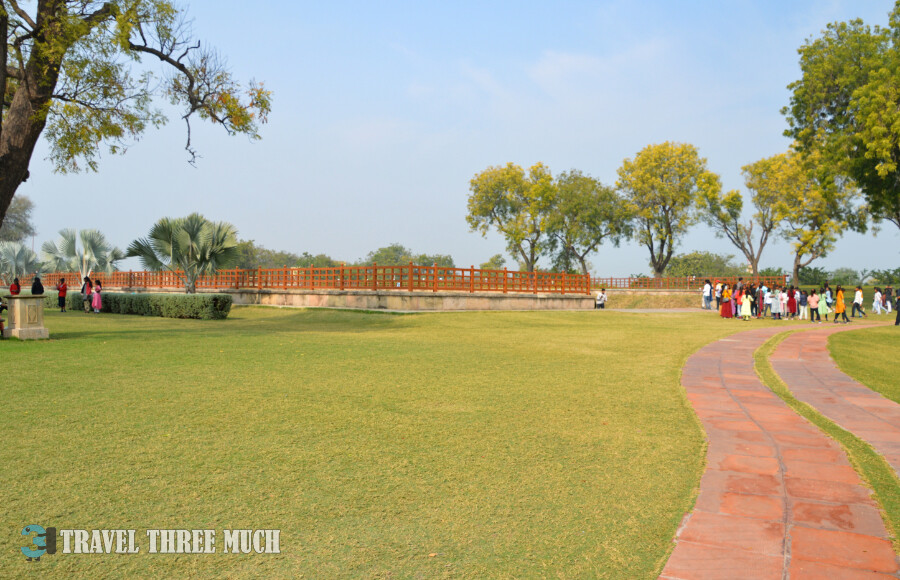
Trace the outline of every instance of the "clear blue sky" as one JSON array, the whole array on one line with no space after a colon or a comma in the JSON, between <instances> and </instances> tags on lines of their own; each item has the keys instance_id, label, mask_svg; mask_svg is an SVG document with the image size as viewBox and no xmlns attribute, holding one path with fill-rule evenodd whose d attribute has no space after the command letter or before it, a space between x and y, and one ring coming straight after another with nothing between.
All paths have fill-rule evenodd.
<instances>
[{"instance_id":1,"label":"clear blue sky","mask_svg":"<svg viewBox=\"0 0 900 580\"><path fill-rule=\"evenodd\" d=\"M197 36L226 55L236 78L262 80L275 93L274 111L259 143L227 136L217 128L195 125L194 142L203 156L196 169L186 163L183 126L174 111L169 126L151 131L123 157L104 155L99 174L51 175L45 147L35 153L31 179L19 190L35 201L36 249L63 227L98 228L123 249L159 218L196 212L237 225L241 237L273 249L327 254L350 262L394 241L420 252L452 254L458 265L478 264L506 247L501 237L470 233L465 221L469 179L484 168L512 161L525 167L541 160L555 172L576 168L612 185L621 162L648 144L671 140L695 144L727 188L743 188L740 167L788 148L781 108L789 102L786 85L799 77L796 48L830 22L860 17L871 24L885 24L893 2L880 0L528 2L315 2L196 0L188 3ZM900 233L888 224L878 236L845 235L833 255L814 264L826 267L884 268L900 266ZM648 271L646 250L632 242L619 248L605 247L591 258L596 275L619 276ZM678 249L738 254L737 250L699 225ZM791 259L788 245L769 245L761 265L789 267Z\"/></svg>"}]
</instances>

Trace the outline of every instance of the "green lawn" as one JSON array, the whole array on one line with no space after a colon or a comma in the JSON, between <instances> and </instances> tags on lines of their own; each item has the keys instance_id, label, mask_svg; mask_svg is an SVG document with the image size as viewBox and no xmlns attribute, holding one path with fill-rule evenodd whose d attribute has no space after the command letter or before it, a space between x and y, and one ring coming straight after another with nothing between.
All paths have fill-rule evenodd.
<instances>
[{"instance_id":1,"label":"green lawn","mask_svg":"<svg viewBox=\"0 0 900 580\"><path fill-rule=\"evenodd\" d=\"M227 321L195 321L47 312L51 341L0 343L6 374L0 406L0 525L0 567L6 577L24 577L38 567L49 577L467 577L654 578L661 568L682 515L691 508L703 466L704 436L679 384L680 367L691 352L715 339L769 322L742 323L704 314L627 314L584 312L419 314L402 316L356 312L235 308ZM147 528L282 529L281 555L147 555ZM53 555L29 564L19 552L25 524L87 529L136 528L142 553L135 555Z\"/></svg>"},{"instance_id":2,"label":"green lawn","mask_svg":"<svg viewBox=\"0 0 900 580\"><path fill-rule=\"evenodd\" d=\"M829 346L832 357L843 371L861 383L900 404L900 380L898 380L898 353L900 353L900 328L892 325L883 327L861 329L857 331L842 332L832 335L829 339ZM890 316L872 316L872 320L893 320L896 314L892 312Z\"/></svg>"}]
</instances>

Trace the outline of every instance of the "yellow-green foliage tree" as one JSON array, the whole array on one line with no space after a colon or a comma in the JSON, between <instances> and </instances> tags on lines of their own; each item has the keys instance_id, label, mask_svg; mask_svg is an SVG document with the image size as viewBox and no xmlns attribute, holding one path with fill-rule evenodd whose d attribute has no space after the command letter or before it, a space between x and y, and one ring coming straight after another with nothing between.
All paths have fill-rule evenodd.
<instances>
[{"instance_id":1,"label":"yellow-green foliage tree","mask_svg":"<svg viewBox=\"0 0 900 580\"><path fill-rule=\"evenodd\" d=\"M750 220L743 220L743 197L739 191L733 190L723 194L721 190L711 190L699 197L702 217L715 231L718 236L724 237L742 252L750 265L753 276L758 274L760 257L770 237L777 229L779 223L776 218L775 205L783 193L779 183L779 177L785 172L786 157L782 155L767 158L743 167L742 171L746 185L751 193L751 202L755 210Z\"/></svg>"},{"instance_id":2,"label":"yellow-green foliage tree","mask_svg":"<svg viewBox=\"0 0 900 580\"><path fill-rule=\"evenodd\" d=\"M565 266L566 258L570 257L577 261L583 274L589 274L587 256L597 250L604 241L609 240L616 246L631 234L631 215L622 200L614 189L604 185L598 180L577 170L560 173L555 180L557 191L555 204L549 214L547 228L551 238L551 244L556 254L554 262L558 265Z\"/></svg>"},{"instance_id":3,"label":"yellow-green foliage tree","mask_svg":"<svg viewBox=\"0 0 900 580\"><path fill-rule=\"evenodd\" d=\"M190 121L195 115L221 126L230 134L243 134L258 139L258 123L265 122L271 103L270 93L254 81L245 87L234 81L216 52L193 39L182 9L169 0L40 0L23 4L14 0L0 0L0 167L0 224L20 184L28 178L30 161L39 138L44 134L49 144L49 157L57 171L97 170L97 157L103 144L110 153L121 153L149 127L165 123L165 116L152 105L158 96L181 108L183 121L187 124L187 145L191 160L196 159L190 138ZM162 68L161 80L154 77L154 71L141 66L145 57Z\"/></svg>"},{"instance_id":4,"label":"yellow-green foliage tree","mask_svg":"<svg viewBox=\"0 0 900 580\"><path fill-rule=\"evenodd\" d=\"M694 145L679 143L665 142L645 147L633 159L626 159L619 169L617 186L624 195L627 210L635 216L633 220L635 236L650 252L650 265L657 277L662 276L681 238L698 219L698 201L700 197L708 197L722 191L719 176L708 170L705 158L701 158Z\"/></svg>"},{"instance_id":5,"label":"yellow-green foliage tree","mask_svg":"<svg viewBox=\"0 0 900 580\"><path fill-rule=\"evenodd\" d=\"M768 171L759 171L753 174L754 186L767 192L770 199L774 199L773 215L778 225L780 235L791 244L794 252L792 276L795 283L799 283L799 269L807 266L814 260L826 256L846 229L865 220L864 211L852 209L856 191L850 182L821 181L817 176L817 170L821 165L821 158L815 155L807 156L790 151L760 161L753 165L758 169L768 168Z\"/></svg>"},{"instance_id":6,"label":"yellow-green foliage tree","mask_svg":"<svg viewBox=\"0 0 900 580\"><path fill-rule=\"evenodd\" d=\"M512 163L506 165L490 167L474 176L470 182L467 221L472 231L480 231L485 237L492 228L504 236L509 252L521 260L528 272L534 271L537 260L549 247L549 238L546 233L547 214L553 206L556 196L556 188L550 171L542 163L538 163L525 172L522 167Z\"/></svg>"},{"instance_id":7,"label":"yellow-green foliage tree","mask_svg":"<svg viewBox=\"0 0 900 580\"><path fill-rule=\"evenodd\" d=\"M900 0L890 14L889 27L871 27L860 20L830 24L819 38L810 39L799 49L802 77L788 87L792 92L790 105L783 109L790 126L785 134L793 138L799 151L819 156L822 161L817 168L817 179L823 183L849 178L862 190L873 218L891 221L900 229L900 97ZM854 224L855 229L865 229L863 223Z\"/></svg>"}]
</instances>

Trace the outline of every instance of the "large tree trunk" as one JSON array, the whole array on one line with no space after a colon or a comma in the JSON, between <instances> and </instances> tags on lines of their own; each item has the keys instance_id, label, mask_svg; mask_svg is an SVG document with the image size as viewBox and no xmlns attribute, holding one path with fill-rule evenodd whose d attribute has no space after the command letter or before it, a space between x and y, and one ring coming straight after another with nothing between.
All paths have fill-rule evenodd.
<instances>
[{"instance_id":1,"label":"large tree trunk","mask_svg":"<svg viewBox=\"0 0 900 580\"><path fill-rule=\"evenodd\" d=\"M35 146L46 125L47 114L59 76L62 56L58 46L52 51L40 50L35 46L17 84L15 93L5 117L1 118L2 128L0 135L0 226L18 188L28 177L28 169ZM59 14L65 11L65 3L57 1L39 2L38 8L35 44L47 43L43 31L59 26ZM48 59L48 53L54 57ZM2 65L6 67L5 59Z\"/></svg>"}]
</instances>

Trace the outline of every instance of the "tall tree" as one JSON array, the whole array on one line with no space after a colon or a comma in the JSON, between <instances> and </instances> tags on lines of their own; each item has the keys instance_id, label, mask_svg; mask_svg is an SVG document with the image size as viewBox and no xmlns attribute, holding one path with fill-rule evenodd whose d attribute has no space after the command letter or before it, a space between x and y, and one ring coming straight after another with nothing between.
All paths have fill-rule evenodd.
<instances>
[{"instance_id":1,"label":"tall tree","mask_svg":"<svg viewBox=\"0 0 900 580\"><path fill-rule=\"evenodd\" d=\"M213 273L218 269L231 267L239 257L237 232L233 225L226 222L211 222L201 215L196 213L183 218L161 218L151 229L147 237L136 240L128 247L127 257L138 257L145 268L155 271L167 270L177 274L184 284L186 293L195 293L197 280L200 275Z\"/></svg>"},{"instance_id":2,"label":"tall tree","mask_svg":"<svg viewBox=\"0 0 900 580\"><path fill-rule=\"evenodd\" d=\"M577 261L582 273L589 274L587 256L596 251L606 239L618 246L621 240L631 235L631 215L622 200L614 189L604 185L597 180L576 170L560 173L556 180L556 199L547 219L547 231L551 238L551 248L555 251L554 262L558 269L569 271L571 261Z\"/></svg>"},{"instance_id":3,"label":"tall tree","mask_svg":"<svg viewBox=\"0 0 900 580\"><path fill-rule=\"evenodd\" d=\"M650 264L656 277L662 276L681 238L698 219L698 198L711 196L722 190L719 176L708 170L705 158L701 158L694 145L669 142L655 145L648 145L637 154L634 160L625 159L618 171L619 178L617 185L625 197L627 209L635 216L633 220L636 237L650 252Z\"/></svg>"},{"instance_id":4,"label":"tall tree","mask_svg":"<svg viewBox=\"0 0 900 580\"><path fill-rule=\"evenodd\" d=\"M826 257L845 230L865 222L866 216L865 208L854 209L853 204L856 191L851 182L841 180L833 181L819 178L822 160L814 151L806 155L794 152L789 152L781 156L779 172L766 176L772 182L768 186L781 192L773 206L775 217L779 224L779 234L791 244L794 252L792 275L795 284L799 284L799 270L819 258Z\"/></svg>"},{"instance_id":5,"label":"tall tree","mask_svg":"<svg viewBox=\"0 0 900 580\"><path fill-rule=\"evenodd\" d=\"M790 105L782 110L790 124L785 134L793 138L799 151L805 154L816 154L822 159L817 178L824 183L838 180L843 177L852 179L864 193L874 218L888 220L900 228L900 81L900 0L891 13L888 27L871 27L860 20L830 24L819 38L808 39L799 50L802 77L787 87L792 91ZM854 224L855 229L864 229L865 222Z\"/></svg>"},{"instance_id":6,"label":"tall tree","mask_svg":"<svg viewBox=\"0 0 900 580\"><path fill-rule=\"evenodd\" d=\"M472 231L480 231L484 237L493 228L504 236L509 251L522 262L527 271L534 271L537 260L549 248L549 239L546 233L546 222L556 196L556 188L550 171L541 163L532 166L527 173L518 165L509 162L506 166L494 166L476 174L470 182L467 221Z\"/></svg>"},{"instance_id":7,"label":"tall tree","mask_svg":"<svg viewBox=\"0 0 900 580\"><path fill-rule=\"evenodd\" d=\"M5 218L0 229L0 241L10 241L23 242L29 237L36 235L36 230L31 220L31 216L34 206L33 202L26 196L20 195L14 199L9 207Z\"/></svg>"},{"instance_id":8,"label":"tall tree","mask_svg":"<svg viewBox=\"0 0 900 580\"><path fill-rule=\"evenodd\" d=\"M755 211L750 220L743 221L743 197L739 191L733 190L724 194L720 191L711 190L700 198L701 216L715 231L717 236L726 238L743 253L749 264L753 275L758 275L760 257L770 237L777 228L778 222L775 215L774 206L780 195L784 195L785 189L778 179L784 177L785 167L784 155L767 158L741 168L747 187L751 193L751 200Z\"/></svg>"},{"instance_id":9,"label":"tall tree","mask_svg":"<svg viewBox=\"0 0 900 580\"><path fill-rule=\"evenodd\" d=\"M485 262L480 264L479 268L489 270L498 270L503 268L506 262L506 260L502 254L496 254L489 259L489 260Z\"/></svg>"},{"instance_id":10,"label":"tall tree","mask_svg":"<svg viewBox=\"0 0 900 580\"><path fill-rule=\"evenodd\" d=\"M0 179L0 224L20 184L28 178L30 161L39 138L44 133L49 143L49 157L58 172L97 169L97 157L103 144L110 153L123 153L148 127L163 124L166 118L153 105L154 97L161 97L182 109L182 118L187 126L187 149L192 161L197 157L191 141L190 123L194 115L222 126L229 134L244 134L258 139L258 123L265 122L271 104L270 93L253 81L245 88L234 81L216 51L194 40L183 12L170 0L40 0L24 5L15 0L0 0L0 58ZM151 70L141 66L144 56L161 66L164 82L157 82Z\"/></svg>"},{"instance_id":11,"label":"tall tree","mask_svg":"<svg viewBox=\"0 0 900 580\"><path fill-rule=\"evenodd\" d=\"M97 230L91 229L81 230L77 232L73 229L64 229L59 232L61 238L56 242L48 241L41 246L45 269L59 272L65 272L78 271L81 279L87 276L91 276L94 271L102 271L109 274L115 271L116 263L125 257L122 251L108 242L103 234Z\"/></svg>"}]
</instances>

